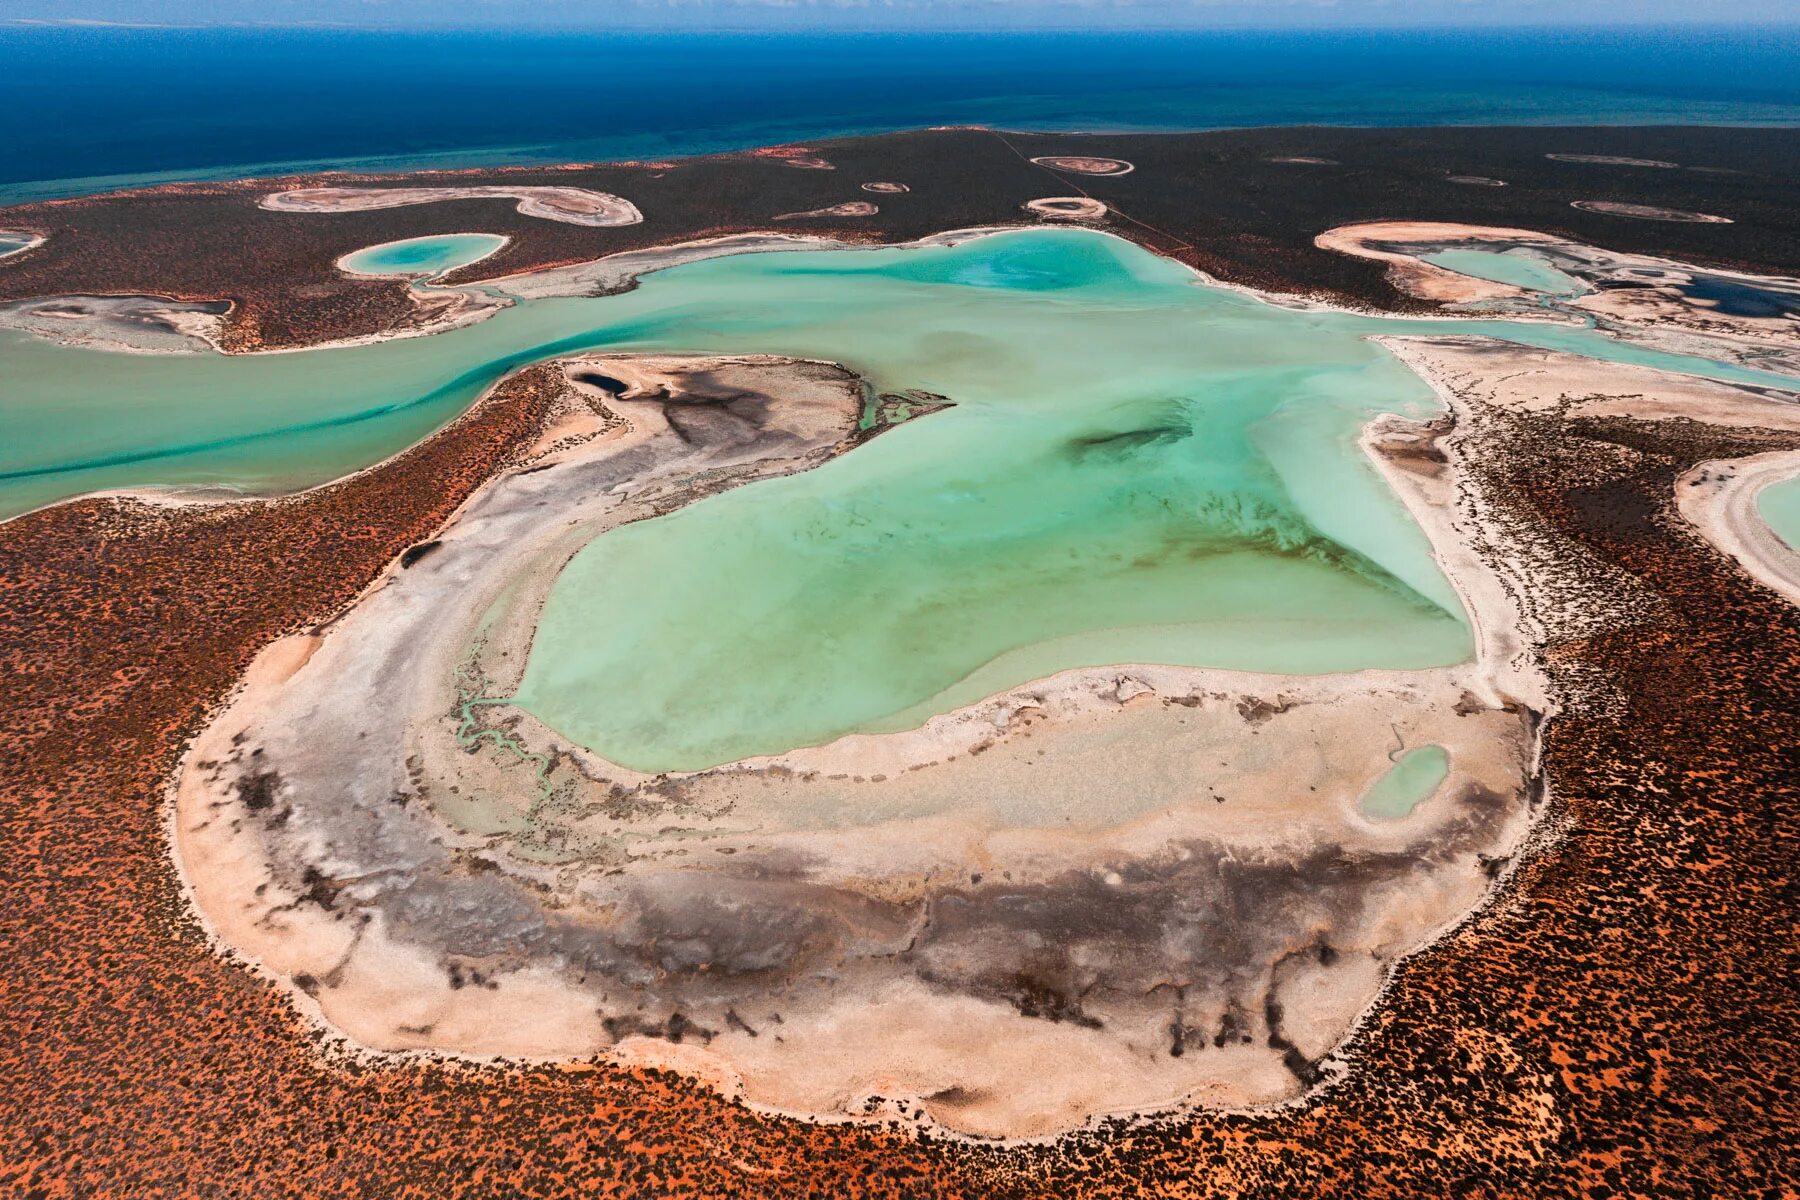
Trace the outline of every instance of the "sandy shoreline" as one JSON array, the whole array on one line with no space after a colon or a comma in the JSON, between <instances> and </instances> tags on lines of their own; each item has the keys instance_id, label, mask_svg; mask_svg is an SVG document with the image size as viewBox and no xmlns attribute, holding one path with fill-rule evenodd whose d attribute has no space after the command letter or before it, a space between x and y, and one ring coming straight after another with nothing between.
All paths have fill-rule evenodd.
<instances>
[{"instance_id":1,"label":"sandy shoreline","mask_svg":"<svg viewBox=\"0 0 1800 1200\"><path fill-rule=\"evenodd\" d=\"M1468 313L1498 309L1509 316L1530 315L1599 320L1616 336L1631 337L1683 353L1703 342L1728 349L1742 363L1764 358L1800 365L1800 327L1788 318L1725 312L1716 302L1687 294L1700 281L1800 298L1800 278L1745 275L1647 255L1621 253L1533 230L1436 222L1383 221L1336 227L1314 238L1317 247L1388 264L1388 282L1401 292ZM1585 293L1570 297L1545 297L1511 285L1475 278L1423 260L1419 255L1437 248L1466 246L1532 247L1546 262L1585 285Z\"/></svg>"},{"instance_id":2,"label":"sandy shoreline","mask_svg":"<svg viewBox=\"0 0 1800 1200\"><path fill-rule=\"evenodd\" d=\"M603 1028L587 989L556 969L518 964L493 979L540 1020L499 1024L492 992L447 985L440 951L410 950L388 916L346 927L339 915L283 905L279 929L263 926L291 874L269 866L284 855L245 804L244 779L281 765L284 827L366 819L309 808L339 790L306 797L304 751L266 736L289 724L281 691L298 687L305 711L368 712L363 701L321 701L342 679L392 679L392 667L354 669L356 609L317 647L276 648L218 724L196 746L174 804L175 833L193 896L215 934L309 997L304 1003L360 1045L383 1050L429 1049L468 1056L586 1057L597 1053L696 1073L754 1106L830 1119L861 1119L902 1113L980 1137L1041 1138L1112 1114L1194 1103L1229 1109L1284 1103L1343 1069L1330 1055L1378 994L1389 965L1452 926L1490 896L1494 876L1464 846L1504 862L1528 833L1529 730L1519 692L1530 692L1530 664L1514 654L1492 662L1504 641L1484 636L1483 660L1466 668L1302 678L1138 666L1066 672L929 721L910 734L849 736L826 746L682 777L640 777L565 746L551 753L549 784L578 789L555 807L577 813L571 825L530 805L509 817L505 802L469 800L519 787L517 758L460 754L439 716L454 698L432 682L410 702L383 684L388 709L422 714L399 728L413 788L426 788L452 816L411 858L436 839L450 847L517 843L502 869L554 889L578 878L575 904L598 903L601 889L615 913L691 894L658 892L667 864L706 870L724 895L755 878L793 894L758 920L780 928L778 913L860 911L861 939L884 927L924 963L939 962L937 922L926 942L908 914L949 888L977 913L992 890L944 878L947 863L976 863L971 879L1004 874L1008 889L1035 888L1060 912L1062 889L1117 886L1104 880L1142 875L1147 900L1217 854L1266 862L1273 878L1305 877L1312 854L1358 842L1387 847L1409 882L1400 892L1381 881L1305 885L1305 894L1345 907L1331 919L1334 966L1280 967L1263 987L1280 991L1280 1019L1258 1015L1265 1001L1199 988L1175 1006L1174 1028L1207 1040L1207 1054L1169 1055L1167 1003L1129 999L1131 990L1058 1000L1055 983L1036 1000L1002 1000L978 976L946 988L967 967L929 966L929 987L846 945L837 983L821 991L805 972L755 986L754 997L782 996L780 1043L755 1035L771 1018L748 993L734 997L730 973L677 986L677 1009ZM1414 819L1387 825L1357 817L1354 798L1385 766L1397 735L1404 746L1432 740L1456 746L1454 779ZM1089 831L1059 832L1040 790L1045 783L1097 779L1086 755L1120 763L1120 736L1136 748L1124 759L1164 780L1195 775L1172 760L1220 746L1238 765L1201 771L1211 790L1185 801L1165 783L1119 783L1115 802L1084 786L1079 803ZM1431 509L1454 501L1450 476L1405 449L1424 432L1391 422L1370 434L1410 464L1389 475L1412 505ZM437 663L420 678L448 679L460 639L402 631L372 614L359 627ZM515 609L532 605L570 550L522 547L529 584L481 588ZM624 876L575 874L560 855L595 836L636 846ZM463 557L437 549L415 569L390 573L363 604L399 604L420 571L436 569L462 581ZM627 453L651 436L639 415L632 431L563 451L571 469ZM637 817L631 800L616 815L579 816L583 788L665 798ZM1508 591L1471 580L1475 559L1444 555L1462 594L1484 605ZM1275 942L1243 951L1280 965L1294 954L1277 908L1263 934ZM1033 794L998 782L1028 768L1039 783L1034 809L991 808L996 796ZM375 859L353 867L340 836L334 860L315 869L366 878L386 842L370 843ZM1026 1098L1005 1082L1047 1060L1063 1064ZM311 731L310 745L380 742L366 725L360 733ZM507 715L504 738L536 754L532 723ZM372 761L340 766L384 797L381 769ZM263 766L245 776L237 743L245 731ZM669 833L669 802L698 825L692 833ZM1029 1006L1072 1004L1068 1020L1032 1017ZM844 810L866 814L851 827L810 822ZM465 629L489 604L478 597L453 619ZM603 369L632 380L632 359L612 355ZM1246 732L1269 748L1242 758ZM536 869L529 862L554 844L565 848ZM749 933L720 930L704 936L740 943ZM700 1045L676 1032L676 1024L705 1031ZM534 486L556 488L554 471L532 475ZM1120 930L1108 942L1135 947L1137 935ZM847 788L861 797L847 810L834 797ZM391 985L399 962L410 962L400 992ZM1083 1012L1096 1004L1107 1015L1096 1027ZM452 546L465 514L440 536ZM407 611L447 613L440 600ZM1069 761L1047 770L1044 752ZM1372 754L1363 768L1346 772L1347 763ZM495 643L484 658L509 652ZM479 495L463 513L481 511Z\"/></svg>"},{"instance_id":3,"label":"sandy shoreline","mask_svg":"<svg viewBox=\"0 0 1800 1200\"><path fill-rule=\"evenodd\" d=\"M1731 557L1750 576L1800 605L1800 552L1788 544L1764 521L1757 508L1757 499L1764 488L1800 475L1800 451L1773 451L1744 458L1712 461L1697 465L1677 480L1676 499L1680 513L1708 540ZM1789 428L1800 429L1800 412L1796 412Z\"/></svg>"},{"instance_id":4,"label":"sandy shoreline","mask_svg":"<svg viewBox=\"0 0 1800 1200\"><path fill-rule=\"evenodd\" d=\"M1373 243L1484 240L1503 238L1550 245L1561 239L1528 230L1474 226L1453 223L1392 221L1336 227L1318 235L1313 241L1319 248L1389 263L1389 281L1401 292L1442 303L1465 304L1494 300L1524 300L1530 295L1523 289L1454 272L1405 253L1380 248Z\"/></svg>"}]
</instances>

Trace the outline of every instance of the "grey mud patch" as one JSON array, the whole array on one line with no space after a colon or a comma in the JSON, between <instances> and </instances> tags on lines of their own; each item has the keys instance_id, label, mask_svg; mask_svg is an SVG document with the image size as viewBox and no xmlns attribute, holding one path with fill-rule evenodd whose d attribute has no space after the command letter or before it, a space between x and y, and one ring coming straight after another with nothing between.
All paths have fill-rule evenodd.
<instances>
[{"instance_id":1,"label":"grey mud patch","mask_svg":"<svg viewBox=\"0 0 1800 1200\"><path fill-rule=\"evenodd\" d=\"M186 302L153 296L97 296L75 295L37 298L0 304L0 328L13 328L46 340L98 348L161 353L201 353L213 348L212 340L231 306L228 301Z\"/></svg>"}]
</instances>

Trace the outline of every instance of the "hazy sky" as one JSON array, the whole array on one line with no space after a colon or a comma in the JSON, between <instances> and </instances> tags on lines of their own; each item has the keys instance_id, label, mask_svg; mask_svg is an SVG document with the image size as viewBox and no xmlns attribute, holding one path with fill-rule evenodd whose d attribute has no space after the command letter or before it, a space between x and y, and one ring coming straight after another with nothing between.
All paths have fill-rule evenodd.
<instances>
[{"instance_id":1,"label":"hazy sky","mask_svg":"<svg viewBox=\"0 0 1800 1200\"><path fill-rule=\"evenodd\" d=\"M0 0L0 21L29 21L169 24L254 23L449 28L490 27L843 28L1189 27L1194 28L1492 25L1503 24L1635 25L1680 22L1800 22L1800 4L1793 0L1473 0Z\"/></svg>"}]
</instances>

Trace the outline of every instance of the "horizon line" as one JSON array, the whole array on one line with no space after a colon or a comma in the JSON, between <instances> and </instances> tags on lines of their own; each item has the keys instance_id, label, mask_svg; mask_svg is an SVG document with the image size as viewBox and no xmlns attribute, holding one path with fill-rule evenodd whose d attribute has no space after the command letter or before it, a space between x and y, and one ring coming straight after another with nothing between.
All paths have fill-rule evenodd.
<instances>
[{"instance_id":1,"label":"horizon line","mask_svg":"<svg viewBox=\"0 0 1800 1200\"><path fill-rule=\"evenodd\" d=\"M205 31L305 31L378 33L607 34L629 33L692 34L958 34L983 33L1000 35L1073 34L1255 33L1304 35L1354 33L1409 33L1481 31L1549 32L1590 31L1645 32L1706 29L1800 32L1800 14L1789 20L1754 19L1735 21L1708 17L1650 22L1578 19L1560 22L1444 21L1401 24L1353 23L1304 26L1228 22L1209 25L1178 21L1130 25L1079 23L1029 26L981 24L895 25L727 23L674 27L647 22L604 25L572 23L519 24L481 23L439 25L318 21L256 21L144 22L65 18L0 18L0 30L201 32ZM1051 10L1077 10L1086 7L1078 0L1045 0ZM759 4L731 4L740 11L760 9ZM845 8L814 11L858 12L864 9ZM770 5L767 11L781 13L793 10ZM647 14L658 11L645 6L638 10Z\"/></svg>"}]
</instances>

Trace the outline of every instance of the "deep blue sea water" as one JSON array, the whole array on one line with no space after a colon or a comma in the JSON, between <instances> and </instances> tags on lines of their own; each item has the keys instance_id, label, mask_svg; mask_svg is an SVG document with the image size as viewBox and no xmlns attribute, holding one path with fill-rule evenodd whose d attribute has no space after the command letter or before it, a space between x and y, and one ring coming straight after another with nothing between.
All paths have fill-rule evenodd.
<instances>
[{"instance_id":1,"label":"deep blue sea water","mask_svg":"<svg viewBox=\"0 0 1800 1200\"><path fill-rule=\"evenodd\" d=\"M923 34L421 34L312 30L149 30L14 28L0 32L0 204L168 179L220 177L327 166L408 167L661 156L934 124L979 123L1030 129L1169 129L1314 123L1353 125L1676 123L1800 124L1800 29L1492 30L1450 32Z\"/></svg>"}]
</instances>

